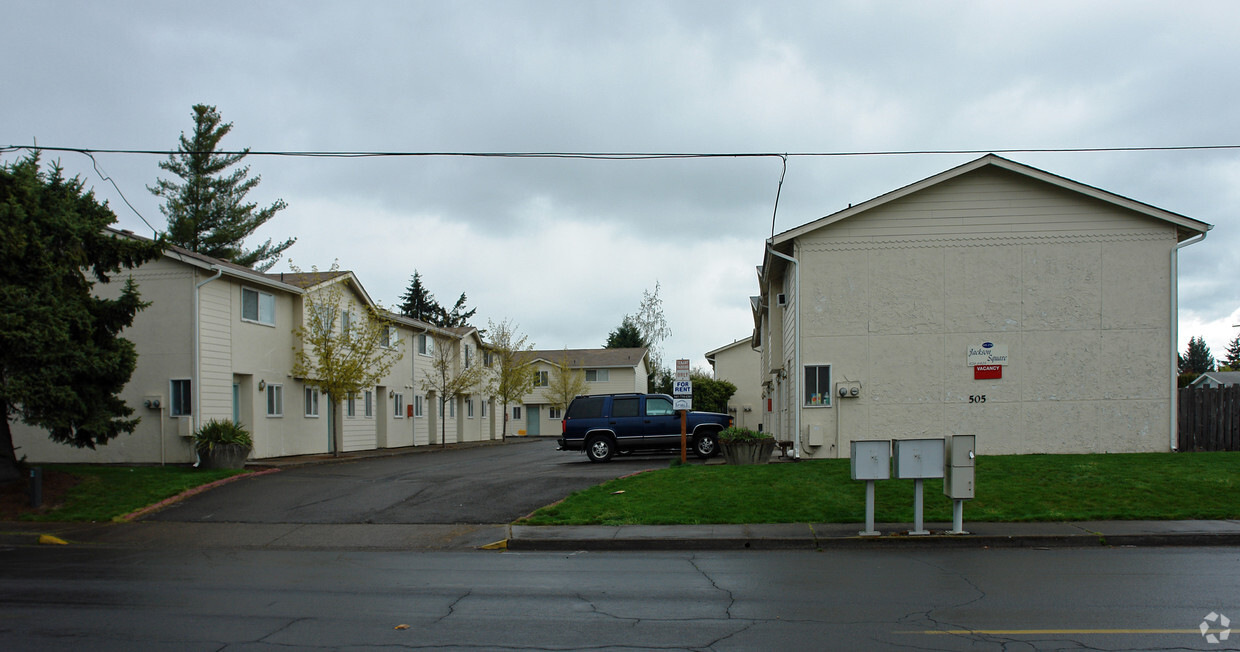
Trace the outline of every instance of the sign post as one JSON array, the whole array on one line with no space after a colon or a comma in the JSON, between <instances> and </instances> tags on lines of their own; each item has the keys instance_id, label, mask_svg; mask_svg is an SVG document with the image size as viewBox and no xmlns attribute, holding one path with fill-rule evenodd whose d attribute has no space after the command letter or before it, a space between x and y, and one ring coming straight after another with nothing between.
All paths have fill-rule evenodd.
<instances>
[{"instance_id":1,"label":"sign post","mask_svg":"<svg viewBox=\"0 0 1240 652\"><path fill-rule=\"evenodd\" d=\"M691 407L692 385L690 378L689 359L678 359L676 363L676 369L673 381L673 390L674 408L681 412L681 464L685 463L687 459L687 413Z\"/></svg>"}]
</instances>

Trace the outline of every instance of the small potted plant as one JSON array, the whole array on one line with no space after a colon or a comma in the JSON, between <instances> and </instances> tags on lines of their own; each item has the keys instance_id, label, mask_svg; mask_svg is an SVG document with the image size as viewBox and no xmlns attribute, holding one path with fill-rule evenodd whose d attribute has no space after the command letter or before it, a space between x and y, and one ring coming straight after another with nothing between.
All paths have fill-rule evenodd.
<instances>
[{"instance_id":1,"label":"small potted plant","mask_svg":"<svg viewBox=\"0 0 1240 652\"><path fill-rule=\"evenodd\" d=\"M770 434L740 427L732 426L720 431L718 438L726 463L731 465L764 464L768 463L775 446L775 440Z\"/></svg>"},{"instance_id":2,"label":"small potted plant","mask_svg":"<svg viewBox=\"0 0 1240 652\"><path fill-rule=\"evenodd\" d=\"M200 468L209 469L242 469L252 449L252 438L244 427L230 420L221 420L211 419L194 433L193 444L200 460Z\"/></svg>"}]
</instances>

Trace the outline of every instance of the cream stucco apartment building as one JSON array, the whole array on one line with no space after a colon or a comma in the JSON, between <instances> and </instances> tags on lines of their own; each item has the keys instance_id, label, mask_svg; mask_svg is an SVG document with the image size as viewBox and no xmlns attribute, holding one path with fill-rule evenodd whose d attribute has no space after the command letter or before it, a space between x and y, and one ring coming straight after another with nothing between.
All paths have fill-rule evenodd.
<instances>
[{"instance_id":1,"label":"cream stucco apartment building","mask_svg":"<svg viewBox=\"0 0 1240 652\"><path fill-rule=\"evenodd\" d=\"M303 297L337 283L344 284L346 310L354 319L376 305L351 271L312 274L266 274L171 246L162 257L129 272L148 306L123 335L135 343L139 356L135 371L121 396L142 420L133 434L121 436L96 450L78 449L51 442L44 431L14 423L14 441L30 462L179 463L195 461L189 438L196 427L210 419L234 419L253 433L255 459L294 455L372 449L499 438L499 431L491 399L480 394L456 398L440 409L439 401L422 386L437 347L449 347L455 364L483 364L483 342L474 328L446 329L392 314L388 345L401 353L401 358L379 383L340 403L333 414L326 396L305 379L293 377L294 349L301 345L293 333L305 318ZM119 292L127 274L119 274L112 283L95 286L99 292ZM340 442L329 437L331 421L340 420ZM118 231L117 237L135 237Z\"/></svg>"},{"instance_id":2,"label":"cream stucco apartment building","mask_svg":"<svg viewBox=\"0 0 1240 652\"><path fill-rule=\"evenodd\" d=\"M754 306L754 346L762 352L759 372L765 429L795 444L799 457L847 457L853 440L977 435L978 450L987 454L1167 451L1174 448L1178 249L1204 238L1208 224L993 155L989 155L772 237L766 244Z\"/></svg>"},{"instance_id":3,"label":"cream stucco apartment building","mask_svg":"<svg viewBox=\"0 0 1240 652\"><path fill-rule=\"evenodd\" d=\"M762 426L762 403L760 375L762 356L752 345L752 338L745 338L706 353L705 357L712 368L715 380L725 380L734 384L737 390L729 400L727 406L728 414L733 417L735 426L755 430Z\"/></svg>"},{"instance_id":4,"label":"cream stucco apartment building","mask_svg":"<svg viewBox=\"0 0 1240 652\"><path fill-rule=\"evenodd\" d=\"M612 349L581 349L537 350L526 352L522 361L528 362L535 377L535 387L521 399L521 405L509 406L510 418L507 433L522 436L559 436L561 432L562 412L554 408L546 392L557 365L564 365L569 369L583 373L586 384L585 394L622 393L644 393L648 391L648 370L649 360L647 348L616 348Z\"/></svg>"}]
</instances>

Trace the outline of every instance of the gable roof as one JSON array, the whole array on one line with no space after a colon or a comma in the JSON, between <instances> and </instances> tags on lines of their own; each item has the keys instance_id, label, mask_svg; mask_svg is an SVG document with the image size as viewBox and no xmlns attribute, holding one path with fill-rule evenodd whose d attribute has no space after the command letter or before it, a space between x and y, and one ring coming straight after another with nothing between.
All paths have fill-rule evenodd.
<instances>
[{"instance_id":1,"label":"gable roof","mask_svg":"<svg viewBox=\"0 0 1240 652\"><path fill-rule=\"evenodd\" d=\"M1173 224L1177 227L1177 237L1180 242L1204 233L1211 229L1212 225L1097 188L992 154L988 154L977 159L845 209L778 234L768 241L769 245L776 247L822 227L839 222L933 186L987 167L998 168L1109 203L1128 210ZM763 266L769 268L771 255L768 249Z\"/></svg>"},{"instance_id":2,"label":"gable roof","mask_svg":"<svg viewBox=\"0 0 1240 652\"><path fill-rule=\"evenodd\" d=\"M713 366L715 361L714 358L720 353L743 344L752 345L752 336L736 340L736 341L713 350L705 354L705 356L709 363Z\"/></svg>"},{"instance_id":3,"label":"gable roof","mask_svg":"<svg viewBox=\"0 0 1240 652\"><path fill-rule=\"evenodd\" d=\"M1189 386L1197 386L1201 384L1208 378L1221 385L1228 386L1240 384L1240 371L1229 371L1225 372L1215 371L1203 372L1199 377L1192 382Z\"/></svg>"},{"instance_id":4,"label":"gable roof","mask_svg":"<svg viewBox=\"0 0 1240 652\"><path fill-rule=\"evenodd\" d=\"M586 349L535 350L524 353L529 362L541 360L550 364L558 364L561 359L566 359L569 368L634 368L647 357L648 348L634 348Z\"/></svg>"}]
</instances>

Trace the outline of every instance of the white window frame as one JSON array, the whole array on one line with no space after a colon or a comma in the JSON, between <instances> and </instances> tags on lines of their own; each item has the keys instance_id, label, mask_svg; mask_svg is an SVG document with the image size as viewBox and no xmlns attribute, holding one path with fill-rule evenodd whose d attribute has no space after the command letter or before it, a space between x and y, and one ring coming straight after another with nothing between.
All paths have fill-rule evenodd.
<instances>
[{"instance_id":1,"label":"white window frame","mask_svg":"<svg viewBox=\"0 0 1240 652\"><path fill-rule=\"evenodd\" d=\"M171 379L169 386L169 416L176 417L191 416L193 413L193 404L192 381L189 379ZM182 386L184 389L177 389Z\"/></svg>"},{"instance_id":2,"label":"white window frame","mask_svg":"<svg viewBox=\"0 0 1240 652\"><path fill-rule=\"evenodd\" d=\"M829 408L833 405L831 386L832 372L830 363L819 365L803 365L802 379L802 401L801 406L807 408ZM813 386L811 388L810 375L810 370L815 370ZM819 403L811 403L813 396L819 397ZM823 371L825 371L825 382L823 376ZM814 388L818 392L811 392Z\"/></svg>"},{"instance_id":3,"label":"white window frame","mask_svg":"<svg viewBox=\"0 0 1240 652\"><path fill-rule=\"evenodd\" d=\"M274 294L243 286L241 290L241 321L274 327L276 323L275 318L275 298ZM255 317L246 317L246 296L248 292L255 295L254 303Z\"/></svg>"},{"instance_id":4,"label":"white window frame","mask_svg":"<svg viewBox=\"0 0 1240 652\"><path fill-rule=\"evenodd\" d=\"M456 409L455 411L456 399L454 398L451 400L447 401L449 414L448 413L448 418L456 418Z\"/></svg>"},{"instance_id":5,"label":"white window frame","mask_svg":"<svg viewBox=\"0 0 1240 652\"><path fill-rule=\"evenodd\" d=\"M544 388L549 386L549 372L545 370L534 370L534 388Z\"/></svg>"},{"instance_id":6,"label":"white window frame","mask_svg":"<svg viewBox=\"0 0 1240 652\"><path fill-rule=\"evenodd\" d=\"M434 355L434 338L426 333L420 333L418 336L418 354L429 357Z\"/></svg>"},{"instance_id":7,"label":"white window frame","mask_svg":"<svg viewBox=\"0 0 1240 652\"><path fill-rule=\"evenodd\" d=\"M404 393L394 393L393 400L394 408L393 416L396 418L404 418Z\"/></svg>"},{"instance_id":8,"label":"white window frame","mask_svg":"<svg viewBox=\"0 0 1240 652\"><path fill-rule=\"evenodd\" d=\"M345 414L346 418L356 418L356 395L352 393L349 393L346 398L346 407Z\"/></svg>"},{"instance_id":9,"label":"white window frame","mask_svg":"<svg viewBox=\"0 0 1240 652\"><path fill-rule=\"evenodd\" d=\"M466 408L466 416L470 419L474 418L474 402L472 398L465 398Z\"/></svg>"},{"instance_id":10,"label":"white window frame","mask_svg":"<svg viewBox=\"0 0 1240 652\"><path fill-rule=\"evenodd\" d=\"M464 368L470 368L472 361L471 350L470 345L467 343L463 345L464 353Z\"/></svg>"},{"instance_id":11,"label":"white window frame","mask_svg":"<svg viewBox=\"0 0 1240 652\"><path fill-rule=\"evenodd\" d=\"M554 407L548 407L548 419L561 419L562 415L561 410Z\"/></svg>"},{"instance_id":12,"label":"white window frame","mask_svg":"<svg viewBox=\"0 0 1240 652\"><path fill-rule=\"evenodd\" d=\"M486 419L487 415L487 406L489 402L489 398L480 401L481 407L481 417Z\"/></svg>"},{"instance_id":13,"label":"white window frame","mask_svg":"<svg viewBox=\"0 0 1240 652\"><path fill-rule=\"evenodd\" d=\"M424 397L418 394L414 394L414 414L415 418L420 418L424 417Z\"/></svg>"},{"instance_id":14,"label":"white window frame","mask_svg":"<svg viewBox=\"0 0 1240 652\"><path fill-rule=\"evenodd\" d=\"M304 416L308 418L317 418L320 416L319 409L319 392L317 388L312 386L305 386L304 391L305 412Z\"/></svg>"},{"instance_id":15,"label":"white window frame","mask_svg":"<svg viewBox=\"0 0 1240 652\"><path fill-rule=\"evenodd\" d=\"M585 372L586 382L609 382L610 370L608 369L586 369ZM591 379L590 377L593 372L595 378Z\"/></svg>"},{"instance_id":16,"label":"white window frame","mask_svg":"<svg viewBox=\"0 0 1240 652\"><path fill-rule=\"evenodd\" d=\"M364 395L364 418L374 418L374 392L371 390L365 390Z\"/></svg>"},{"instance_id":17,"label":"white window frame","mask_svg":"<svg viewBox=\"0 0 1240 652\"><path fill-rule=\"evenodd\" d=\"M266 384L266 416L270 418L279 418L283 417L283 384Z\"/></svg>"},{"instance_id":18,"label":"white window frame","mask_svg":"<svg viewBox=\"0 0 1240 652\"><path fill-rule=\"evenodd\" d=\"M345 309L341 311L341 332L342 336L347 335L351 329L352 323L352 315L350 310Z\"/></svg>"},{"instance_id":19,"label":"white window frame","mask_svg":"<svg viewBox=\"0 0 1240 652\"><path fill-rule=\"evenodd\" d=\"M517 421L521 420L521 406L512 406L512 420Z\"/></svg>"}]
</instances>

